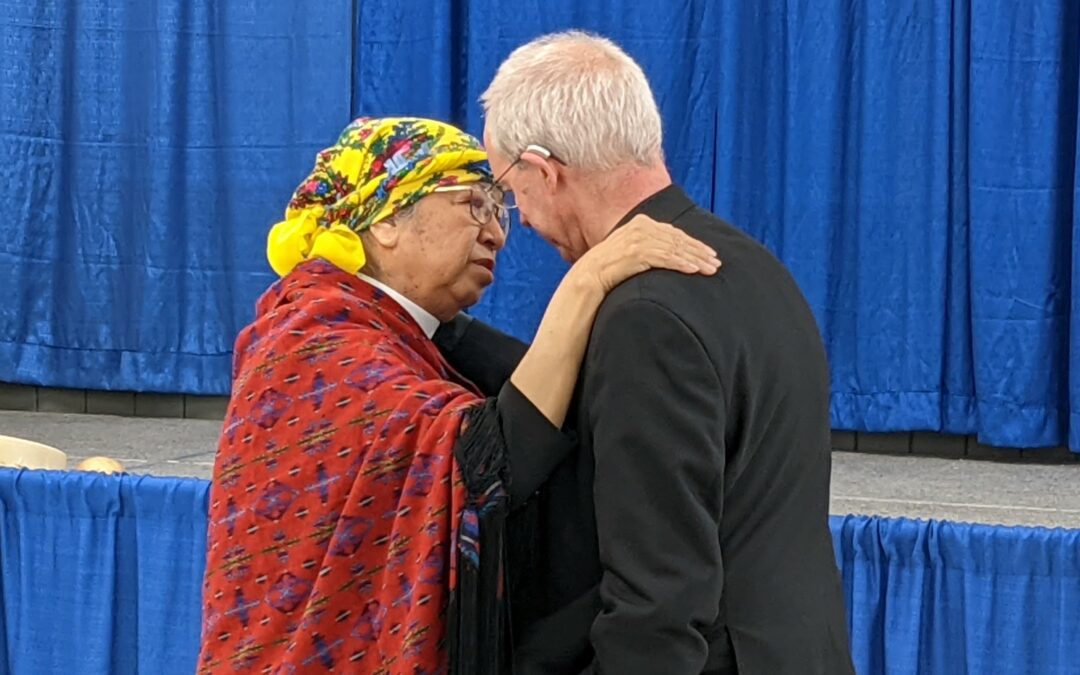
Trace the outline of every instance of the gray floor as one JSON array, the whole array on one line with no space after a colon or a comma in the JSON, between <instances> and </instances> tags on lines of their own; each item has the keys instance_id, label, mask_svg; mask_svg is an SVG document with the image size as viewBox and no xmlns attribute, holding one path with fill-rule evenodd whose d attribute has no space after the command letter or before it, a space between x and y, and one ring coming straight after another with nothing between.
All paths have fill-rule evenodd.
<instances>
[{"instance_id":1,"label":"gray floor","mask_svg":"<svg viewBox=\"0 0 1080 675\"><path fill-rule=\"evenodd\" d=\"M856 513L1000 524L1080 528L1080 464L1046 465L995 462L964 459L941 459L924 457L834 453L831 509L835 514Z\"/></svg>"},{"instance_id":2,"label":"gray floor","mask_svg":"<svg viewBox=\"0 0 1080 675\"><path fill-rule=\"evenodd\" d=\"M217 437L222 425L220 421L154 418L141 418L99 415L0 411L0 435L8 435L44 443L68 453L68 467L73 468L85 457L104 455L120 461L129 473L210 478L212 471Z\"/></svg>"},{"instance_id":3,"label":"gray floor","mask_svg":"<svg viewBox=\"0 0 1080 675\"><path fill-rule=\"evenodd\" d=\"M1018 525L1080 528L1080 463L1042 465L836 452L834 456L832 511L837 514L855 513ZM71 414L0 412L0 434L30 439L60 448L69 454L69 467L88 456L105 455L120 460L131 473L209 478L212 473L214 450L221 423L215 421L135 418Z\"/></svg>"}]
</instances>

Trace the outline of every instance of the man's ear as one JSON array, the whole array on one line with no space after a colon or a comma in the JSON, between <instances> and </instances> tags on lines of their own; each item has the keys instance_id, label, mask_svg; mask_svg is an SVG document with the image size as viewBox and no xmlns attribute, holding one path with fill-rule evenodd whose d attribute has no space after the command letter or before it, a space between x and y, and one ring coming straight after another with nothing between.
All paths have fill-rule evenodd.
<instances>
[{"instance_id":1,"label":"man's ear","mask_svg":"<svg viewBox=\"0 0 1080 675\"><path fill-rule=\"evenodd\" d=\"M555 161L530 152L522 153L521 161L539 172L546 191L553 193L557 186L560 179L561 168Z\"/></svg>"}]
</instances>

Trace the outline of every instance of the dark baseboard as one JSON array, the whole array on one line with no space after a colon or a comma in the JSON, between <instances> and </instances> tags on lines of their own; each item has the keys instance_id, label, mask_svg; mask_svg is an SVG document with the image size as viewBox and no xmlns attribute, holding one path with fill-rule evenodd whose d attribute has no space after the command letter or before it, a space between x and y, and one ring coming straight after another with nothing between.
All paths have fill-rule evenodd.
<instances>
[{"instance_id":1,"label":"dark baseboard","mask_svg":"<svg viewBox=\"0 0 1080 675\"><path fill-rule=\"evenodd\" d=\"M112 392L88 390L48 388L6 383L0 383L0 410L66 413L81 413L144 417L223 420L228 402L228 396L205 396L132 392Z\"/></svg>"},{"instance_id":2,"label":"dark baseboard","mask_svg":"<svg viewBox=\"0 0 1080 675\"><path fill-rule=\"evenodd\" d=\"M936 457L954 459L968 459L1007 462L1059 464L1080 462L1080 453L1075 453L1064 447L1042 448L1011 448L990 446L979 442L976 436L949 435L931 432L872 433L833 430L832 439L833 450L882 455L908 455L922 457Z\"/></svg>"}]
</instances>

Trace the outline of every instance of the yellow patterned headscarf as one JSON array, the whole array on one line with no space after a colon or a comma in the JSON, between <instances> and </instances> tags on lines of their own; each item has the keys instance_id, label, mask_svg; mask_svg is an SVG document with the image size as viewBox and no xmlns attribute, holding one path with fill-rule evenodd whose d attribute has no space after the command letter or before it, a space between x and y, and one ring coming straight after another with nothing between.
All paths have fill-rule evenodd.
<instances>
[{"instance_id":1,"label":"yellow patterned headscarf","mask_svg":"<svg viewBox=\"0 0 1080 675\"><path fill-rule=\"evenodd\" d=\"M335 144L319 153L313 171L294 192L283 221L273 227L268 237L267 254L271 266L278 275L285 276L300 263L313 258L321 258L354 275L365 265L366 257L358 234L374 224L406 208L441 186L493 180L486 153L477 139L448 124L422 118L359 118L346 127Z\"/></svg>"}]
</instances>

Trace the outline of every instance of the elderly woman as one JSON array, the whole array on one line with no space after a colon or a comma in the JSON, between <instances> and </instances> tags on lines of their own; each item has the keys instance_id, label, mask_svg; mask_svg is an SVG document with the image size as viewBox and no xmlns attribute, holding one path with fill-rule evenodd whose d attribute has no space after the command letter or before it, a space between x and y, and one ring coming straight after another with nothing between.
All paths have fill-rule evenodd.
<instances>
[{"instance_id":1,"label":"elderly woman","mask_svg":"<svg viewBox=\"0 0 1080 675\"><path fill-rule=\"evenodd\" d=\"M498 397L487 398L447 365L430 339L437 327L477 301L492 280L496 257L508 233L507 207L476 139L437 121L408 118L356 120L318 159L269 237L268 258L281 279L258 300L256 318L236 340L233 392L213 471L200 672L504 673L507 646L502 533L508 509L534 492L573 445L560 431L595 312L607 290L650 266L708 275L716 270L715 252L668 226L644 220L624 229L586 255L568 273L551 300L533 345Z\"/></svg>"}]
</instances>

